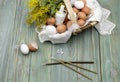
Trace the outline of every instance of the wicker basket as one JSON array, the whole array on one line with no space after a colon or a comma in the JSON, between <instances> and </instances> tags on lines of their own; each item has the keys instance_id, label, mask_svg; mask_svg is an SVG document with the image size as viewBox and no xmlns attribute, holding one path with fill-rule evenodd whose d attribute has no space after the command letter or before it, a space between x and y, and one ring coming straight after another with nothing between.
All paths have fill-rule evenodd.
<instances>
[{"instance_id":1,"label":"wicker basket","mask_svg":"<svg viewBox=\"0 0 120 82\"><path fill-rule=\"evenodd\" d=\"M46 30L46 26L44 27L43 25L44 29L43 29L39 32L38 33L36 29L36 31L38 34L39 39L41 43L46 42L44 41L49 41L53 43L54 44L62 43L66 43L70 38L72 34L75 35L76 35L86 29L92 27L94 27L98 22L101 18L101 16L98 11L96 11L93 9L97 7L90 8L94 11L92 11L91 14L91 15L86 22L86 24L82 27L79 26L77 22L75 15L74 17L74 12L72 8L72 6L69 0L63 0L64 3L66 7L66 11L65 12L67 11L67 15L68 13L72 23L72 25L70 26L71 28L67 30L63 33L59 33L51 34L51 36L48 32L48 30ZM88 0L89 2L87 3L91 3L90 2L93 4L91 1L91 0L90 1ZM97 3L97 1L95 6L99 6ZM99 10L100 10L100 8L96 8ZM87 4L88 6L90 5L88 4ZM97 0L93 0L95 1ZM92 13L93 12L93 15Z\"/></svg>"},{"instance_id":2,"label":"wicker basket","mask_svg":"<svg viewBox=\"0 0 120 82\"><path fill-rule=\"evenodd\" d=\"M77 23L76 20L75 15L74 17L74 13L72 7L72 6L69 0L63 0L66 6L68 12L71 18L71 22L73 23ZM81 32L81 31L94 26L99 22L95 21L91 21L91 22L84 26L74 30L73 33L75 35L76 35Z\"/></svg>"}]
</instances>

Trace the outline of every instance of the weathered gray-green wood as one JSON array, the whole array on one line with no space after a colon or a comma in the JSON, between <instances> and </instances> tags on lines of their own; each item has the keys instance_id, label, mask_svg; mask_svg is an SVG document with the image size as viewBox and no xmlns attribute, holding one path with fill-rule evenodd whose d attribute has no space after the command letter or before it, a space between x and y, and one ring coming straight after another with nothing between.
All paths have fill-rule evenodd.
<instances>
[{"instance_id":1,"label":"weathered gray-green wood","mask_svg":"<svg viewBox=\"0 0 120 82\"><path fill-rule=\"evenodd\" d=\"M91 30L83 31L85 32L81 33L77 36L75 36L71 37L71 39L67 44L57 45L53 46L53 52L52 56L58 58L62 58L62 59L70 61L70 60L77 61L75 60L82 61L95 61L95 64L93 65L82 65L90 69L98 72L99 73L98 75L94 75L90 73L83 71L84 70L79 70L79 71L84 73L88 75L89 77L93 78L94 81L92 82L101 82L100 64L99 55L99 46L96 44L100 44L99 43L98 33L93 29L93 31ZM85 81L83 82L88 82L89 80L85 78L80 75L78 75L72 71L65 67L61 66L52 66L52 70L51 74L53 75L51 75L52 79L51 77L51 82L57 82L55 81L62 82L60 81L65 82L81 82ZM59 49L62 48L64 53L65 54L61 55L57 54L57 50ZM53 79L56 77L57 77L57 79ZM91 36L91 37L89 36L90 34ZM55 62L54 60L53 62Z\"/></svg>"},{"instance_id":2,"label":"weathered gray-green wood","mask_svg":"<svg viewBox=\"0 0 120 82\"><path fill-rule=\"evenodd\" d=\"M120 1L118 0L109 0L111 1L105 0L101 0L100 3L106 8L110 9L112 12L109 18L109 20L110 20L118 25L116 27L114 30L115 31L113 31L111 36L101 36L100 39L100 44L101 60L101 64L102 78L102 82L119 82L120 80L120 65L119 61L120 55L119 50L120 52L120 16L119 18L120 12L119 13L120 9Z\"/></svg>"},{"instance_id":3,"label":"weathered gray-green wood","mask_svg":"<svg viewBox=\"0 0 120 82\"><path fill-rule=\"evenodd\" d=\"M60 45L54 45L52 48L52 57L58 58L69 61L71 60L72 61L76 60L77 55L76 52L75 48L76 46L77 45L73 44L73 41L69 41L68 43ZM57 65L59 66L52 66L52 67L51 71L52 69L51 74L51 82L69 82L67 81L71 82L75 82L73 81L77 82L77 74L72 71L71 70L67 68L62 65ZM65 54L57 54L57 50L60 49L58 50L62 49L64 53ZM55 62L57 61L53 61L51 62Z\"/></svg>"},{"instance_id":4,"label":"weathered gray-green wood","mask_svg":"<svg viewBox=\"0 0 120 82\"><path fill-rule=\"evenodd\" d=\"M0 56L1 61L0 62L1 63L0 68L0 78L1 82L28 82L29 80L29 73L30 67L29 69L30 63L30 56L23 56L19 50L17 48L21 41L22 40L26 42L28 42L29 38L28 27L25 23L24 19L27 11L26 12L26 7L25 0L21 1L17 0L13 0L9 1L10 0L5 0L3 4L1 6L0 13L1 13L0 17L1 39L0 39L2 43L1 42L0 48L1 46L0 52L1 52Z\"/></svg>"},{"instance_id":5,"label":"weathered gray-green wood","mask_svg":"<svg viewBox=\"0 0 120 82\"><path fill-rule=\"evenodd\" d=\"M8 43L12 42L11 41L12 34L14 26L14 22L16 10L16 1L11 1L11 3L6 1L5 0L3 5L3 3L1 3L0 8L0 79L2 82L7 81L8 78L7 78L9 66L9 58L12 57L13 54L9 53L10 51L11 50L12 52L13 48L9 46L13 45Z\"/></svg>"},{"instance_id":6,"label":"weathered gray-green wood","mask_svg":"<svg viewBox=\"0 0 120 82\"><path fill-rule=\"evenodd\" d=\"M28 11L27 6L27 2L30 0L0 0L0 82L119 82L120 80L120 67L119 60L120 56L119 51L120 42L119 44L120 36L120 28L119 30L120 25L119 24L120 18L119 16L120 12L119 0L99 0L99 1L103 7L110 9L112 12L111 16L109 18L112 22L116 22L117 26L114 30L111 36L100 36L96 30L94 28L83 31L83 32L76 36L72 36L68 43L55 45L51 44L50 42L40 43L37 37L37 35L34 29L34 25L32 26L28 26L25 22L25 18L27 14ZM81 72L85 74L93 79L93 81L90 81L80 75L77 74L71 70L67 68L62 65L54 66L44 66L43 64L50 62L56 62L52 60L51 61L51 57L59 58L70 61L70 60L87 61L92 61L96 62L92 65L81 65L89 69L96 71L98 74L98 76L80 69L77 69ZM26 56L22 55L18 48L18 45L22 42L28 43L33 41L37 42L39 46L39 50ZM57 50L59 49L62 48L64 53L63 55L57 54Z\"/></svg>"},{"instance_id":7,"label":"weathered gray-green wood","mask_svg":"<svg viewBox=\"0 0 120 82\"><path fill-rule=\"evenodd\" d=\"M77 49L78 49L77 53L78 57L77 60L80 61L93 61L96 63L92 65L81 65L89 69L97 72L98 74L96 75L92 73L86 71L80 70L82 72L92 78L94 80L91 82L101 82L101 78L100 67L100 61L99 54L100 56L99 51L99 45L98 47L99 41L99 36L95 29L93 27L92 31L91 29L87 30L80 34L78 40L77 38L78 43L77 41L78 46ZM78 75L79 81L80 82L84 82L82 81L86 82L89 82L89 80L84 78L84 77ZM79 40L80 38L80 42Z\"/></svg>"},{"instance_id":8,"label":"weathered gray-green wood","mask_svg":"<svg viewBox=\"0 0 120 82\"><path fill-rule=\"evenodd\" d=\"M46 44L39 44L40 46L39 47L39 51L35 53L31 54L32 55L31 58L30 73L30 77L29 82L42 82L40 81L45 82L50 82L50 78L51 80L50 76L51 70L50 71L51 67L46 67L44 64L48 62L50 62L51 52L51 45L48 43L44 43Z\"/></svg>"}]
</instances>

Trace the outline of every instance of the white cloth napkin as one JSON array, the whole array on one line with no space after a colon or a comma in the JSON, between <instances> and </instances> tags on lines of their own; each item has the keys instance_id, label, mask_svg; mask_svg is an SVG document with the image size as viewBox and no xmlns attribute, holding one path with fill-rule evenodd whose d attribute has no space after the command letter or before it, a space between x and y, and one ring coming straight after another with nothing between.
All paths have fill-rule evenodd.
<instances>
[{"instance_id":1,"label":"white cloth napkin","mask_svg":"<svg viewBox=\"0 0 120 82\"><path fill-rule=\"evenodd\" d=\"M36 30L38 29L35 29L38 34L39 41L42 43L46 41L50 41L54 44L61 43L66 43L68 41L72 34L73 30L77 27L79 27L79 25L77 24L72 24L68 29L66 32L60 34L58 33L53 35L52 33L52 35L48 34L45 28L47 27L45 26L43 26L43 30L40 32Z\"/></svg>"},{"instance_id":2,"label":"white cloth napkin","mask_svg":"<svg viewBox=\"0 0 120 82\"><path fill-rule=\"evenodd\" d=\"M115 27L116 25L108 20L107 19L109 16L111 12L110 11L110 10L103 8L102 9L102 18L100 22L96 25L95 26L98 31L101 35L110 35L112 31Z\"/></svg>"},{"instance_id":3,"label":"white cloth napkin","mask_svg":"<svg viewBox=\"0 0 120 82\"><path fill-rule=\"evenodd\" d=\"M95 27L101 35L110 35L112 31L115 27L116 25L108 20L107 19L109 16L111 12L110 11L110 10L103 8L100 6L97 0L86 0L87 4L87 6L91 8L93 11L93 16L89 19L86 21L88 22L92 21L96 21L100 22L96 25L95 26Z\"/></svg>"}]
</instances>

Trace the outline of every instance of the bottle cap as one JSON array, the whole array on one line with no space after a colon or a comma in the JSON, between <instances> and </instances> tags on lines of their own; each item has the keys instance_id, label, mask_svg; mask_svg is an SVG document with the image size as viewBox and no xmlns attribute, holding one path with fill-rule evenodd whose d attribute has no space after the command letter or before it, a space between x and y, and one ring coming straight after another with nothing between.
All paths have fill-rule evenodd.
<instances>
[{"instance_id":1,"label":"bottle cap","mask_svg":"<svg viewBox=\"0 0 120 82\"><path fill-rule=\"evenodd\" d=\"M64 11L65 6L63 5L61 5L59 12L63 13Z\"/></svg>"}]
</instances>

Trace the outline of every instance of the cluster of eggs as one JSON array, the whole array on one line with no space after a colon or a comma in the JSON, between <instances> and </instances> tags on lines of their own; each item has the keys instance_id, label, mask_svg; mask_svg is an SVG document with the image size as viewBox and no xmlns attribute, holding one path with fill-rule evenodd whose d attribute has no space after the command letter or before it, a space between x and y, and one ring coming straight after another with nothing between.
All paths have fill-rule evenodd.
<instances>
[{"instance_id":1,"label":"cluster of eggs","mask_svg":"<svg viewBox=\"0 0 120 82\"><path fill-rule=\"evenodd\" d=\"M75 1L74 5L73 10L77 16L75 17L77 17L77 21L80 26L83 26L85 23L87 19L91 12L91 9L86 5L86 1L84 0L77 0L79 1Z\"/></svg>"},{"instance_id":2,"label":"cluster of eggs","mask_svg":"<svg viewBox=\"0 0 120 82\"><path fill-rule=\"evenodd\" d=\"M36 52L38 50L38 46L36 42L32 42L28 44L28 45L24 43L20 45L20 52L21 50L22 54L26 54L24 55L29 54L30 50L32 52Z\"/></svg>"},{"instance_id":3,"label":"cluster of eggs","mask_svg":"<svg viewBox=\"0 0 120 82\"><path fill-rule=\"evenodd\" d=\"M83 26L85 23L87 19L91 12L91 9L86 5L86 1L84 0L77 0L75 1L73 2L75 3L71 3L75 16L77 20L77 23L80 25L78 26ZM55 25L56 21L55 17L52 17L47 19L47 23L45 24L50 25L56 26L56 29L57 33L62 33L66 31L72 24L71 20L70 19L69 15L68 14L65 19L63 24L59 25Z\"/></svg>"}]
</instances>

